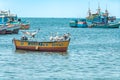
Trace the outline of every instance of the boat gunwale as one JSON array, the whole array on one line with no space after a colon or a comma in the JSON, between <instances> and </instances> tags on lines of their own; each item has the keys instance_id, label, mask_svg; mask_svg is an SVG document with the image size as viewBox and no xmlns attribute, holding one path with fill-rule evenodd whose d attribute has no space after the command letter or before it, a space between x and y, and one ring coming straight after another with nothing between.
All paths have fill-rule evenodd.
<instances>
[{"instance_id":1,"label":"boat gunwale","mask_svg":"<svg viewBox=\"0 0 120 80\"><path fill-rule=\"evenodd\" d=\"M17 41L24 42L35 42L44 43L48 43L61 42L70 42L70 38L69 40L61 41L42 41L38 42L40 41L35 41L25 40L13 39L13 41Z\"/></svg>"}]
</instances>

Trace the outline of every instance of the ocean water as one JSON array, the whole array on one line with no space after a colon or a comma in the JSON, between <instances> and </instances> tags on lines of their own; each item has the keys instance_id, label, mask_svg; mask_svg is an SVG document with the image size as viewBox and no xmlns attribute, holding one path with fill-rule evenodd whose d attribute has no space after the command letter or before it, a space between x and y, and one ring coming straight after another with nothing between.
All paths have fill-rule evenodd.
<instances>
[{"instance_id":1,"label":"ocean water","mask_svg":"<svg viewBox=\"0 0 120 80\"><path fill-rule=\"evenodd\" d=\"M40 28L40 32L36 35L37 40L49 40L49 36L53 33L56 34L61 35L68 32L71 34L71 40L68 49L68 51L64 53L60 53L54 52L56 53L48 52L39 52L29 51L15 50L14 44L12 43L12 39L21 37L23 34L21 32L25 30L20 30L19 33L20 34L0 35L0 80L120 80L120 28L116 29L112 29L94 28L73 28L69 27L69 21L72 19L64 18L23 18L23 20L28 20L31 24L29 31L34 31Z\"/></svg>"}]
</instances>

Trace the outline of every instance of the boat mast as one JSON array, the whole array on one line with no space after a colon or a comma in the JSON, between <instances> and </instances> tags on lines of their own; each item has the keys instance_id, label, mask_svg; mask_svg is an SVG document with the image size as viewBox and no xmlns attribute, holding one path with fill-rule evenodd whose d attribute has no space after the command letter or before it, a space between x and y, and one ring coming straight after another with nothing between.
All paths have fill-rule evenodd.
<instances>
[{"instance_id":1,"label":"boat mast","mask_svg":"<svg viewBox=\"0 0 120 80\"><path fill-rule=\"evenodd\" d=\"M89 18L91 15L90 5L90 1L89 3L88 10Z\"/></svg>"},{"instance_id":2,"label":"boat mast","mask_svg":"<svg viewBox=\"0 0 120 80\"><path fill-rule=\"evenodd\" d=\"M109 15L109 13L107 9L107 4L106 7L106 9L105 12L107 18Z\"/></svg>"},{"instance_id":3,"label":"boat mast","mask_svg":"<svg viewBox=\"0 0 120 80\"><path fill-rule=\"evenodd\" d=\"M100 16L100 9L101 11L100 5L98 2L98 11L97 12Z\"/></svg>"},{"instance_id":4,"label":"boat mast","mask_svg":"<svg viewBox=\"0 0 120 80\"><path fill-rule=\"evenodd\" d=\"M10 10L8 10L8 16L10 16Z\"/></svg>"}]
</instances>

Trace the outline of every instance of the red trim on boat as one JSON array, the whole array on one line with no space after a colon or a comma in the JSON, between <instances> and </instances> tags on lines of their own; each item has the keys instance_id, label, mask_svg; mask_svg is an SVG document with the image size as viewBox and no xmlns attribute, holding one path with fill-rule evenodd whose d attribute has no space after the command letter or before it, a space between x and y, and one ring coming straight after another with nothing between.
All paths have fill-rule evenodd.
<instances>
[{"instance_id":1,"label":"red trim on boat","mask_svg":"<svg viewBox=\"0 0 120 80\"><path fill-rule=\"evenodd\" d=\"M58 47L60 48L56 47L58 48L54 47L48 47L50 48L46 47L33 47L29 46L31 47L25 46L17 46L16 49L25 50L37 51L48 52L66 52L67 51L67 47Z\"/></svg>"}]
</instances>

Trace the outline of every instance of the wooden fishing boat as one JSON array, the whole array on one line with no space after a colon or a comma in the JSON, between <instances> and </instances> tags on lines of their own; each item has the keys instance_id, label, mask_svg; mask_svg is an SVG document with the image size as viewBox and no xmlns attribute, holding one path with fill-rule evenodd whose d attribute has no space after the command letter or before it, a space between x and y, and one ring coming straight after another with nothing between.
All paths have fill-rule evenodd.
<instances>
[{"instance_id":1,"label":"wooden fishing boat","mask_svg":"<svg viewBox=\"0 0 120 80\"><path fill-rule=\"evenodd\" d=\"M79 19L77 20L78 19L70 21L69 25L71 26L69 27L80 28L87 28L88 26L86 20L87 19Z\"/></svg>"},{"instance_id":2,"label":"wooden fishing boat","mask_svg":"<svg viewBox=\"0 0 120 80\"><path fill-rule=\"evenodd\" d=\"M2 30L0 31L1 33L5 32L5 34L18 34L20 28L21 29L29 29L29 25L30 26L29 22L23 21L22 22L20 18L19 20L16 14L11 14L10 11L11 10L7 11L0 11L0 23L5 25L6 26L7 26L6 32L5 30Z\"/></svg>"},{"instance_id":3,"label":"wooden fishing boat","mask_svg":"<svg viewBox=\"0 0 120 80\"><path fill-rule=\"evenodd\" d=\"M16 49L23 50L29 50L36 51L49 52L66 52L67 51L70 40L66 41L57 41L43 42L33 41L25 40L21 40L13 39Z\"/></svg>"},{"instance_id":4,"label":"wooden fishing boat","mask_svg":"<svg viewBox=\"0 0 120 80\"><path fill-rule=\"evenodd\" d=\"M24 30L29 29L30 25L29 23L21 23L20 27L21 25L20 29Z\"/></svg>"},{"instance_id":5,"label":"wooden fishing boat","mask_svg":"<svg viewBox=\"0 0 120 80\"><path fill-rule=\"evenodd\" d=\"M23 32L23 33L31 36L32 38L32 40L25 36L21 37L21 39L15 39L14 37L13 41L17 50L28 50L35 51L50 52L66 52L67 51L70 40L69 34L65 34L62 36L60 36L50 37L50 41L41 41L43 42L34 40L34 38L36 34L38 31L37 32L31 33L27 32Z\"/></svg>"},{"instance_id":6,"label":"wooden fishing boat","mask_svg":"<svg viewBox=\"0 0 120 80\"><path fill-rule=\"evenodd\" d=\"M21 19L18 19L18 22L20 22L20 29L23 30L29 29L30 25L30 23L26 21L22 21Z\"/></svg>"}]
</instances>

